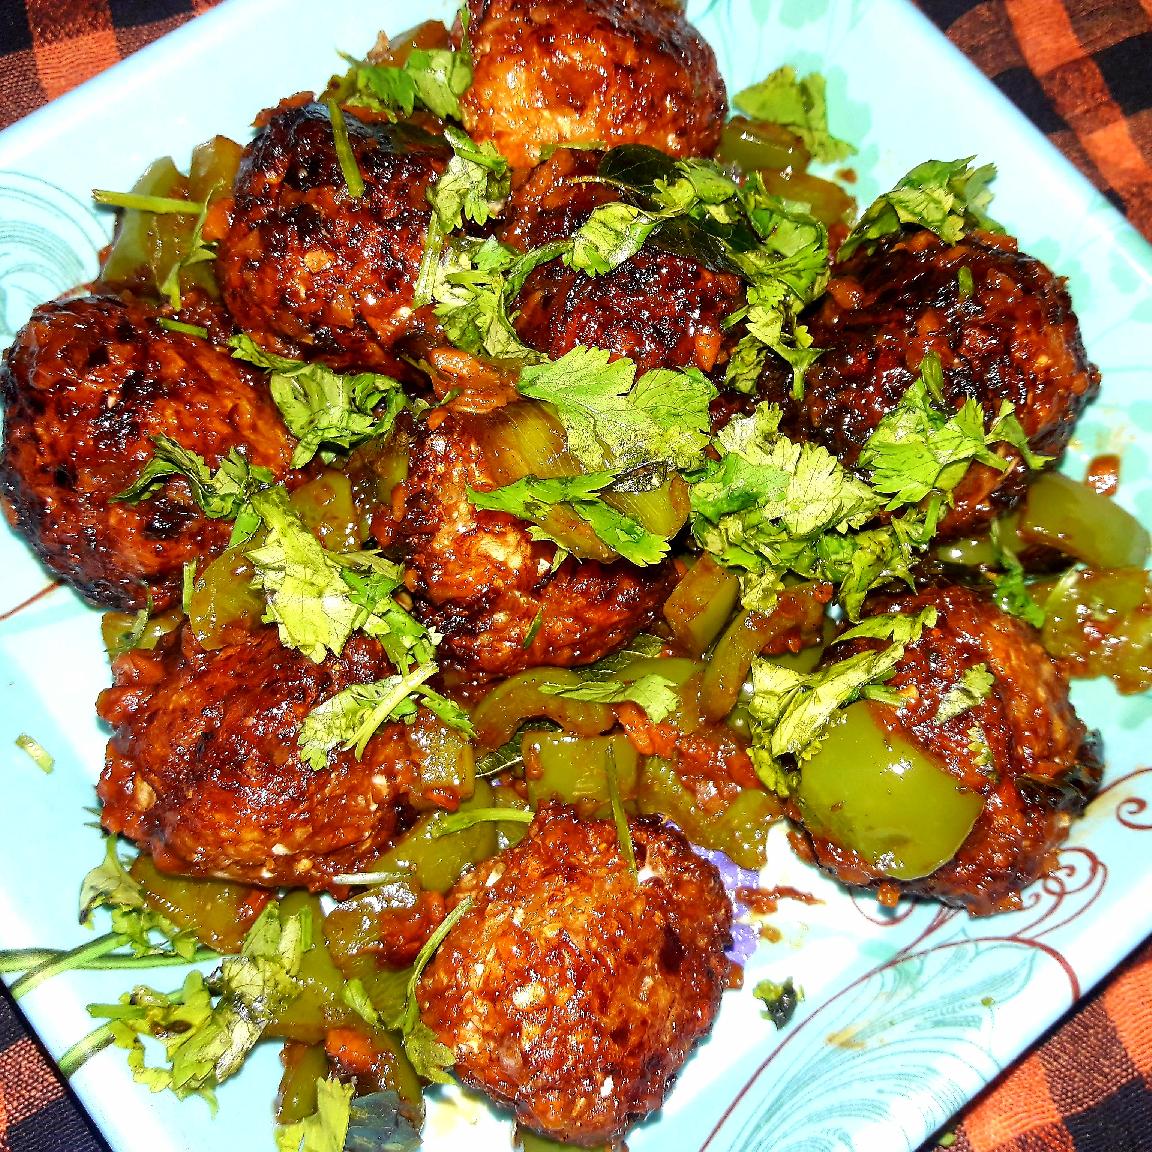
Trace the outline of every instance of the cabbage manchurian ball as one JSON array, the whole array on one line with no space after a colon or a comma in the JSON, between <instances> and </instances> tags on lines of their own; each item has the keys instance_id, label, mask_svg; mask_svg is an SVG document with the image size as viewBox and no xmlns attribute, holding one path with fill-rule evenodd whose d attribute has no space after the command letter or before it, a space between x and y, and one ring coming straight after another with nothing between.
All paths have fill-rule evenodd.
<instances>
[{"instance_id":1,"label":"cabbage manchurian ball","mask_svg":"<svg viewBox=\"0 0 1152 1152\"><path fill-rule=\"evenodd\" d=\"M426 193L445 167L450 150L445 141L406 124L366 123L349 111L344 115L351 151L364 184L363 195L353 196L339 161L329 110L322 104L307 104L275 111L245 152L236 181L232 224L220 243L217 269L225 303L237 324L267 350L286 356L323 362L339 370L397 371L393 345L410 331L415 283L431 213Z\"/></svg>"},{"instance_id":2,"label":"cabbage manchurian ball","mask_svg":"<svg viewBox=\"0 0 1152 1152\"><path fill-rule=\"evenodd\" d=\"M212 557L227 545L232 524L204 517L183 478L170 478L153 497L135 504L115 499L132 485L155 452L154 437L165 435L216 468L233 447L243 451L251 463L285 474L291 455L290 437L260 375L205 339L166 329L151 306L112 296L86 296L42 304L19 334L0 368L5 430L0 479L7 515L51 572L97 604L114 609L167 608L179 599L184 563Z\"/></svg>"},{"instance_id":3,"label":"cabbage manchurian ball","mask_svg":"<svg viewBox=\"0 0 1152 1152\"><path fill-rule=\"evenodd\" d=\"M582 1145L609 1144L659 1105L688 1054L712 1026L728 976L732 910L715 866L697 855L680 832L649 817L629 821L638 872L630 871L612 821L580 820L568 809L556 805L539 812L524 841L466 874L449 897L451 904L469 897L474 901L450 931L420 981L417 998L423 1020L453 1053L455 1075L513 1109L520 1124L553 1138Z\"/></svg>"},{"instance_id":4,"label":"cabbage manchurian ball","mask_svg":"<svg viewBox=\"0 0 1152 1152\"><path fill-rule=\"evenodd\" d=\"M461 100L465 128L477 141L491 141L513 165L526 168L542 160L553 145L644 143L677 156L709 155L715 148L727 113L726 92L711 48L686 21L678 6L661 0L587 0L579 5L566 0L470 0L468 34L474 61L474 80Z\"/></svg>"}]
</instances>

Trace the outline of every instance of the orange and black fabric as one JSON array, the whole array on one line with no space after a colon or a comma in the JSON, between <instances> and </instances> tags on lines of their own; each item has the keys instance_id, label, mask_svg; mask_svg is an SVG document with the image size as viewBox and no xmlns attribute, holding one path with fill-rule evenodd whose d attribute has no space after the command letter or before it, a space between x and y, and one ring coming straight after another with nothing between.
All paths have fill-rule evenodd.
<instances>
[{"instance_id":1,"label":"orange and black fabric","mask_svg":"<svg viewBox=\"0 0 1152 1152\"><path fill-rule=\"evenodd\" d=\"M1152 240L1152 0L920 0L921 9L1109 198L1148 238ZM1151 941L972 1104L936 1141L956 1152L1152 1152L1152 945ZM0 6L0 126L11 123L211 6L213 0L6 0ZM106 1146L46 1060L9 999L0 1000L0 1152L101 1152Z\"/></svg>"}]
</instances>

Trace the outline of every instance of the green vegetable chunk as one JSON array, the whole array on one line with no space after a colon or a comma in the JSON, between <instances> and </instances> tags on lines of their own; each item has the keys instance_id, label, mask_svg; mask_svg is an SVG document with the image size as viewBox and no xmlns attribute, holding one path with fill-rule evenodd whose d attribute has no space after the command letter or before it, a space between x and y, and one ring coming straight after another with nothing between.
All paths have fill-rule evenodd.
<instances>
[{"instance_id":1,"label":"green vegetable chunk","mask_svg":"<svg viewBox=\"0 0 1152 1152\"><path fill-rule=\"evenodd\" d=\"M954 856L966 839L983 808L982 796L962 789L934 758L913 744L888 733L876 722L869 702L857 702L834 718L819 749L804 763L796 796L804 823L811 832L859 853L878 871L895 879L910 880L930 875Z\"/></svg>"},{"instance_id":2,"label":"green vegetable chunk","mask_svg":"<svg viewBox=\"0 0 1152 1152\"><path fill-rule=\"evenodd\" d=\"M1150 533L1131 514L1109 497L1099 494L1089 487L1058 473L1051 472L1038 477L1030 487L1017 530L1023 541L1052 547L1095 568L1143 567L1149 557Z\"/></svg>"}]
</instances>

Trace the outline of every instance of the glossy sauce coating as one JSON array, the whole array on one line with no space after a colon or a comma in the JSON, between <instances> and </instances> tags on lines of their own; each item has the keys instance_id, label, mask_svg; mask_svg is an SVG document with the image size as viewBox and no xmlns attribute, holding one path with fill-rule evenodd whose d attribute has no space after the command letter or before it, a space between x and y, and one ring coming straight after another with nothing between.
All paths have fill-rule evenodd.
<instances>
[{"instance_id":1,"label":"glossy sauce coating","mask_svg":"<svg viewBox=\"0 0 1152 1152\"><path fill-rule=\"evenodd\" d=\"M473 83L461 100L465 128L476 141L491 141L514 166L527 167L539 162L549 146L598 142L607 146L630 142L650 144L677 156L710 154L717 144L727 112L726 92L711 48L685 20L678 6L657 0L587 0L578 6L563 0L469 0L469 35L474 63Z\"/></svg>"},{"instance_id":2,"label":"glossy sauce coating","mask_svg":"<svg viewBox=\"0 0 1152 1152\"><path fill-rule=\"evenodd\" d=\"M871 613L896 612L912 616L929 605L938 609L938 622L907 649L887 687L915 691L915 698L895 708L877 707L875 713L887 727L928 751L962 788L984 797L984 808L955 858L924 878L900 883L883 875L852 849L806 833L796 846L846 883L930 897L980 915L1019 907L1019 891L1054 867L1055 852L1098 785L1102 770L1094 737L1075 714L1065 680L1031 628L1005 613L977 592L954 585L903 596L878 598L870 604ZM995 679L986 698L954 718L941 722L936 719L943 698L967 671L983 663ZM881 641L855 640L831 648L833 662L868 648L884 647ZM987 748L987 762L982 765L972 748L974 727Z\"/></svg>"},{"instance_id":3,"label":"glossy sauce coating","mask_svg":"<svg viewBox=\"0 0 1152 1152\"><path fill-rule=\"evenodd\" d=\"M553 260L537 269L529 276L520 297L516 329L525 343L555 359L579 346L594 347L635 360L639 374L655 368L697 368L709 374L725 363L739 335L725 332L723 321L744 304L743 286L737 275L713 271L692 260L648 245L613 271L594 277ZM579 229L597 205L617 199L613 189L584 180L596 172L599 153L558 152L511 194L501 234L505 241L524 248L538 247Z\"/></svg>"},{"instance_id":4,"label":"glossy sauce coating","mask_svg":"<svg viewBox=\"0 0 1152 1152\"><path fill-rule=\"evenodd\" d=\"M352 152L365 186L363 196L353 197L341 169L327 107L316 103L277 110L246 150L236 181L232 222L219 247L217 269L224 300L237 325L268 350L291 357L321 361L337 369L397 371L400 364L390 349L411 327L413 291L431 213L426 194L451 154L446 142L409 125L367 124L348 110L344 116Z\"/></svg>"},{"instance_id":5,"label":"glossy sauce coating","mask_svg":"<svg viewBox=\"0 0 1152 1152\"><path fill-rule=\"evenodd\" d=\"M647 818L629 821L639 873L631 874L611 822L577 820L570 810L554 805L538 814L523 842L469 872L452 892L453 904L469 895L474 902L445 939L419 983L418 1000L424 1022L454 1051L456 1075L514 1109L519 1123L554 1138L588 1146L608 1142L658 1106L687 1055L713 1022L729 970L724 950L730 944L731 907L715 867L695 854L680 832Z\"/></svg>"},{"instance_id":6,"label":"glossy sauce coating","mask_svg":"<svg viewBox=\"0 0 1152 1152\"><path fill-rule=\"evenodd\" d=\"M371 739L360 761L350 752L334 752L319 772L302 762L296 750L301 722L311 709L343 688L387 677L393 670L378 642L358 633L349 640L342 655L317 664L280 642L275 627L261 627L242 642L209 653L199 647L187 628L157 652L131 651L113 662L114 686L101 693L97 712L113 729L98 789L104 827L139 842L162 870L195 876L213 876L262 885L327 886L330 876L356 871L391 843L404 796L416 782L418 753L404 724L386 725Z\"/></svg>"},{"instance_id":7,"label":"glossy sauce coating","mask_svg":"<svg viewBox=\"0 0 1152 1152\"><path fill-rule=\"evenodd\" d=\"M184 562L210 559L226 546L232 525L204 517L182 478L169 479L154 497L134 505L113 499L132 484L155 453L151 438L163 434L201 456L214 469L234 446L281 477L287 470L292 450L290 437L261 377L208 341L160 327L158 312L143 303L111 296L86 296L46 303L35 311L0 365L4 415L4 445L0 461L0 485L9 519L53 573L98 605L124 610L141 608L149 601L160 612L178 600Z\"/></svg>"},{"instance_id":8,"label":"glossy sauce coating","mask_svg":"<svg viewBox=\"0 0 1152 1152\"><path fill-rule=\"evenodd\" d=\"M1060 458L1077 418L1099 389L1099 371L1088 362L1065 283L1038 260L1019 251L1012 239L979 232L949 246L927 230L916 230L881 242L875 252L859 251L835 270L826 295L806 321L815 346L825 350L806 375L804 399L794 417L794 434L820 442L849 466L884 415L892 411L916 376L926 353L939 355L944 373L943 399L946 409L954 412L970 397L982 405L987 427L1005 401L1010 402L1034 452ZM986 465L973 465L955 492L955 505L942 524L943 537L975 533L1023 498L1028 473L1014 450L1002 445L996 451L1012 464L1004 474Z\"/></svg>"},{"instance_id":9,"label":"glossy sauce coating","mask_svg":"<svg viewBox=\"0 0 1152 1152\"><path fill-rule=\"evenodd\" d=\"M553 572L556 546L531 540L528 523L505 513L477 509L467 500L466 488L492 489L491 468L480 443L481 425L478 417L451 413L433 429L427 422L418 427L412 448L402 520L397 528L397 544L409 567L417 617L443 634L437 659L476 678L506 675L537 665L569 666L589 663L612 651L653 622L672 585L672 568L667 564L644 570L622 561L611 564L568 558Z\"/></svg>"}]
</instances>

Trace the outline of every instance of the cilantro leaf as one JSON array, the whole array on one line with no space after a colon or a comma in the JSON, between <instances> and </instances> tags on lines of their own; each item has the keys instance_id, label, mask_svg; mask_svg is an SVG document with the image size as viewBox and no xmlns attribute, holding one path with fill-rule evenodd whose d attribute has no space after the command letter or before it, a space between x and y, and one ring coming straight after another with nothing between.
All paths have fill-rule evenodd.
<instances>
[{"instance_id":1,"label":"cilantro leaf","mask_svg":"<svg viewBox=\"0 0 1152 1152\"><path fill-rule=\"evenodd\" d=\"M430 268L427 261L421 266L421 276L431 280L430 286L422 279L418 280L417 293L427 294L436 303L435 312L449 341L466 352L497 361L535 361L547 358L522 343L514 328L514 303L529 274L540 265L558 257L567 246L561 241L521 254L491 238L482 241L461 237L451 239L437 263Z\"/></svg>"},{"instance_id":2,"label":"cilantro leaf","mask_svg":"<svg viewBox=\"0 0 1152 1152\"><path fill-rule=\"evenodd\" d=\"M878 572L868 565L869 583L903 568L901 548L879 548L880 541L857 531L875 517L884 503L865 482L852 475L822 446L796 443L778 433L781 412L777 406L760 406L752 416L731 422L719 435L716 445L722 456L698 472L691 487L692 529L699 544L726 566L749 573L743 590L745 606L766 612L772 611L786 573L839 583L855 595L860 549L872 544L872 555L882 557ZM877 530L885 542L898 539L894 527Z\"/></svg>"},{"instance_id":3,"label":"cilantro leaf","mask_svg":"<svg viewBox=\"0 0 1152 1152\"><path fill-rule=\"evenodd\" d=\"M472 83L473 63L466 39L459 52L448 49L412 49L402 66L378 65L345 57L351 65L349 71L336 85L336 97L351 106L360 106L409 118L417 107L424 107L442 119L461 119L459 98Z\"/></svg>"},{"instance_id":4,"label":"cilantro leaf","mask_svg":"<svg viewBox=\"0 0 1152 1152\"><path fill-rule=\"evenodd\" d=\"M1006 471L1010 463L990 449L993 443L1008 442L1019 450L1030 467L1040 467L1049 460L1030 451L1026 435L1013 415L1011 404L1004 405L986 433L983 408L970 398L951 416L942 409L943 373L938 355L930 354L922 362L920 374L909 387L895 408L881 419L861 451L856 465L868 474L875 490L890 496L888 510L919 502L933 492L948 494L960 481L973 461Z\"/></svg>"},{"instance_id":5,"label":"cilantro leaf","mask_svg":"<svg viewBox=\"0 0 1152 1152\"><path fill-rule=\"evenodd\" d=\"M629 204L616 202L598 206L572 236L571 250L565 255L565 260L570 266L593 276L605 274L618 267L636 254L660 222L660 217Z\"/></svg>"},{"instance_id":6,"label":"cilantro leaf","mask_svg":"<svg viewBox=\"0 0 1152 1152\"><path fill-rule=\"evenodd\" d=\"M949 688L942 698L934 719L935 723L942 724L959 716L978 705L987 698L995 682L995 677L984 663L980 663L965 670L960 679Z\"/></svg>"},{"instance_id":7,"label":"cilantro leaf","mask_svg":"<svg viewBox=\"0 0 1152 1152\"><path fill-rule=\"evenodd\" d=\"M831 163L845 159L857 151L852 145L831 135L828 128L824 77L817 73L798 78L793 67L785 66L776 70L762 81L738 92L732 99L732 105L749 118L778 124L790 130L802 139L812 156L818 161Z\"/></svg>"},{"instance_id":8,"label":"cilantro leaf","mask_svg":"<svg viewBox=\"0 0 1152 1152\"><path fill-rule=\"evenodd\" d=\"M350 1122L353 1087L329 1076L316 1082L317 1110L301 1120L277 1128L275 1136L277 1152L343 1152Z\"/></svg>"},{"instance_id":9,"label":"cilantro leaf","mask_svg":"<svg viewBox=\"0 0 1152 1152\"><path fill-rule=\"evenodd\" d=\"M289 430L298 440L291 462L292 468L299 468L308 463L319 451L327 463L333 458L333 449L346 451L365 441L387 433L407 403L400 383L388 376L370 372L342 375L319 363L308 363L277 356L262 349L248 335L242 334L231 339L232 355L271 372L269 384L272 396ZM383 411L376 412L383 402Z\"/></svg>"},{"instance_id":10,"label":"cilantro leaf","mask_svg":"<svg viewBox=\"0 0 1152 1152\"><path fill-rule=\"evenodd\" d=\"M433 210L429 223L414 292L414 303L417 308L431 302L436 296L438 272L447 237L467 219L482 225L501 210L510 190L510 168L491 142L476 143L460 130L446 125L445 134L453 149L453 154L444 171L429 190L428 198Z\"/></svg>"},{"instance_id":11,"label":"cilantro leaf","mask_svg":"<svg viewBox=\"0 0 1152 1152\"><path fill-rule=\"evenodd\" d=\"M173 952L190 960L196 951L196 939L192 933L182 930L162 914L153 910L146 900L142 886L132 877L119 854L116 837L105 837L105 857L102 863L89 871L82 882L80 897L80 923L91 926L93 913L100 907L108 908L111 918L112 930L123 938L136 956L157 954L168 949L157 947L152 938L153 934L160 935Z\"/></svg>"},{"instance_id":12,"label":"cilantro leaf","mask_svg":"<svg viewBox=\"0 0 1152 1152\"><path fill-rule=\"evenodd\" d=\"M657 674L646 674L630 682L623 682L612 679L589 680L577 685L541 684L538 689L543 693L571 699L607 703L633 702L639 705L653 722L660 723L673 714L679 706L680 701L671 680Z\"/></svg>"},{"instance_id":13,"label":"cilantro leaf","mask_svg":"<svg viewBox=\"0 0 1152 1152\"><path fill-rule=\"evenodd\" d=\"M699 466L709 440L709 404L717 393L710 382L699 370L654 370L635 380L635 363L623 357L612 360L609 352L596 348L576 347L555 362L524 367L517 387L521 394L552 404L566 430L568 450L591 472L606 468L621 471L658 462L681 470Z\"/></svg>"},{"instance_id":14,"label":"cilantro leaf","mask_svg":"<svg viewBox=\"0 0 1152 1152\"><path fill-rule=\"evenodd\" d=\"M217 519L234 519L255 492L274 482L274 475L270 469L250 464L240 448L231 448L214 473L200 455L185 448L163 433L152 438L156 452L130 487L115 496L114 500L135 504L152 496L170 477L179 476L186 480L194 500L206 516Z\"/></svg>"},{"instance_id":15,"label":"cilantro leaf","mask_svg":"<svg viewBox=\"0 0 1152 1152\"><path fill-rule=\"evenodd\" d=\"M214 1102L214 1087L237 1071L267 1025L298 993L297 974L303 952L303 923L298 915L281 924L278 903L272 902L264 909L247 934L240 955L225 957L217 974L207 981L199 971L189 972L181 989L168 995L143 986L121 997L119 1005L89 1005L90 1015L110 1020L114 1041L129 1051L128 1061L136 1079L157 1091L170 1088L180 1099L196 1093ZM168 1066L147 1066L142 1036L153 1036L163 1044Z\"/></svg>"},{"instance_id":16,"label":"cilantro leaf","mask_svg":"<svg viewBox=\"0 0 1152 1152\"><path fill-rule=\"evenodd\" d=\"M246 553L255 567L254 585L265 593L267 608L264 619L277 624L282 644L296 648L319 664L329 653L338 654L353 631L361 630L381 641L390 659L404 672L413 663L430 662L437 639L392 598L403 582L403 568L371 552L337 553L325 549L304 525L283 488L276 486L253 495L252 508L267 530L261 542Z\"/></svg>"},{"instance_id":17,"label":"cilantro leaf","mask_svg":"<svg viewBox=\"0 0 1152 1152\"><path fill-rule=\"evenodd\" d=\"M325 767L332 749L353 750L357 758L361 758L372 735L384 724L393 720L410 720L416 715L419 701L432 709L445 722L472 735L473 729L467 713L458 705L430 689L424 683L438 672L436 664L423 664L406 674L399 674L371 683L353 685L335 694L311 710L301 725L298 740L301 760L317 771Z\"/></svg>"},{"instance_id":18,"label":"cilantro leaf","mask_svg":"<svg viewBox=\"0 0 1152 1152\"><path fill-rule=\"evenodd\" d=\"M842 262L860 247L873 247L873 242L887 235L899 232L906 225L929 229L947 244L955 244L974 228L997 232L1004 230L985 214L992 197L988 186L997 172L992 164L971 168L972 157L951 161L929 160L913 168L899 181L893 190L880 196L863 214L839 249L837 259Z\"/></svg>"},{"instance_id":19,"label":"cilantro leaf","mask_svg":"<svg viewBox=\"0 0 1152 1152\"><path fill-rule=\"evenodd\" d=\"M481 509L505 512L536 524L531 531L532 539L551 540L563 546L563 542L550 535L542 525L553 506L562 505L570 509L590 526L601 541L623 558L641 567L661 562L669 551L669 540L650 532L638 521L620 512L599 498L598 493L617 479L611 472L594 472L586 475L543 478L528 476L491 491L482 492L469 488L467 494L472 504Z\"/></svg>"},{"instance_id":20,"label":"cilantro leaf","mask_svg":"<svg viewBox=\"0 0 1152 1152\"><path fill-rule=\"evenodd\" d=\"M894 640L884 649L865 651L805 674L758 657L752 668L753 694L748 707L753 719L751 756L756 769L765 785L777 791L787 790L778 760L787 755L800 762L812 753L837 711L859 698L869 686L882 683L891 676L909 644L917 640L923 629L935 625L936 611L930 606L915 616L885 615L870 617L838 638L838 642L858 636Z\"/></svg>"},{"instance_id":21,"label":"cilantro leaf","mask_svg":"<svg viewBox=\"0 0 1152 1152\"><path fill-rule=\"evenodd\" d=\"M784 1028L791 1020L799 1003L804 997L802 991L795 986L792 978L789 977L779 984L767 979L757 982L752 994L763 1003L764 1007L762 1014L765 1019L770 1019L778 1030Z\"/></svg>"}]
</instances>

